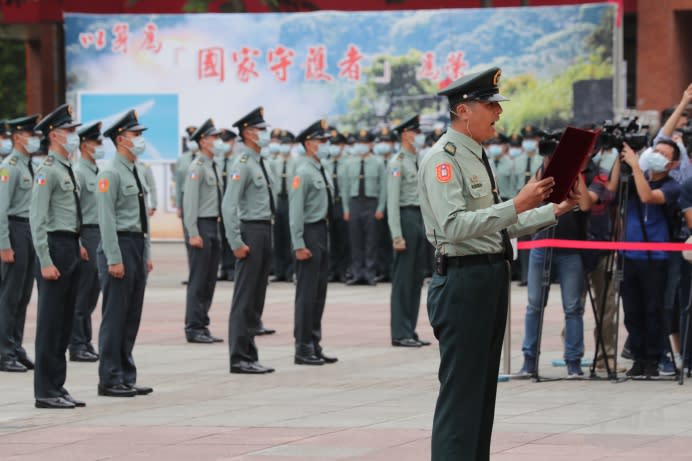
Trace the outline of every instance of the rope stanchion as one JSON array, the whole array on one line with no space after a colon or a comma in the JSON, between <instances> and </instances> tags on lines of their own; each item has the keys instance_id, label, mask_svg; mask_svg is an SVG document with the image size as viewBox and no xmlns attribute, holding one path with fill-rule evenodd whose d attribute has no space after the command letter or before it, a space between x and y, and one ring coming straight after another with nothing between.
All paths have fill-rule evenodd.
<instances>
[{"instance_id":1,"label":"rope stanchion","mask_svg":"<svg viewBox=\"0 0 692 461\"><path fill-rule=\"evenodd\" d=\"M692 244L681 243L655 242L624 242L580 240L552 239L541 239L537 240L518 242L518 250L529 250L535 248L551 248L592 250L617 251L656 251L673 252L692 251Z\"/></svg>"}]
</instances>

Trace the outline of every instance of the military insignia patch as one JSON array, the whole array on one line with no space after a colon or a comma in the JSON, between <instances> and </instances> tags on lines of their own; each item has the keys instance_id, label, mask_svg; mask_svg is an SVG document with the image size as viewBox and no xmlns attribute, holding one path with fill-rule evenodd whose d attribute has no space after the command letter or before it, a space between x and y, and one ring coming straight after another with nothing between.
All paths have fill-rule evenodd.
<instances>
[{"instance_id":1,"label":"military insignia patch","mask_svg":"<svg viewBox=\"0 0 692 461\"><path fill-rule=\"evenodd\" d=\"M199 176L198 175L196 171L192 171L189 176L191 180L197 180Z\"/></svg>"},{"instance_id":2,"label":"military insignia patch","mask_svg":"<svg viewBox=\"0 0 692 461\"><path fill-rule=\"evenodd\" d=\"M439 183L447 183L451 181L452 177L452 168L451 164L447 163L443 163L436 166L436 177Z\"/></svg>"},{"instance_id":3,"label":"military insignia patch","mask_svg":"<svg viewBox=\"0 0 692 461\"><path fill-rule=\"evenodd\" d=\"M401 172L399 168L392 168L391 173L393 177L399 177L401 176Z\"/></svg>"},{"instance_id":4,"label":"military insignia patch","mask_svg":"<svg viewBox=\"0 0 692 461\"><path fill-rule=\"evenodd\" d=\"M15 156L16 157L12 157L9 161L9 163L12 167L13 166L17 164L17 159L19 159Z\"/></svg>"},{"instance_id":5,"label":"military insignia patch","mask_svg":"<svg viewBox=\"0 0 692 461\"><path fill-rule=\"evenodd\" d=\"M482 182L481 184L479 177L476 175L474 175L470 177L471 184L471 188L474 189L476 189L482 187Z\"/></svg>"},{"instance_id":6,"label":"military insignia patch","mask_svg":"<svg viewBox=\"0 0 692 461\"><path fill-rule=\"evenodd\" d=\"M239 181L241 178L241 176L239 172L237 171L235 171L231 173L231 180L235 181Z\"/></svg>"},{"instance_id":7,"label":"military insignia patch","mask_svg":"<svg viewBox=\"0 0 692 461\"><path fill-rule=\"evenodd\" d=\"M294 176L292 184L292 186L294 190L300 188L301 182L301 180L300 176Z\"/></svg>"},{"instance_id":8,"label":"military insignia patch","mask_svg":"<svg viewBox=\"0 0 692 461\"><path fill-rule=\"evenodd\" d=\"M456 152L456 148L455 144L451 143L452 142L447 142L444 147L444 151L453 156L454 156Z\"/></svg>"},{"instance_id":9,"label":"military insignia patch","mask_svg":"<svg viewBox=\"0 0 692 461\"><path fill-rule=\"evenodd\" d=\"M37 185L42 186L46 184L46 177L43 175L41 174L36 177L36 181Z\"/></svg>"},{"instance_id":10,"label":"military insignia patch","mask_svg":"<svg viewBox=\"0 0 692 461\"><path fill-rule=\"evenodd\" d=\"M246 163L248 161L248 157L247 154L244 154L239 160L240 163Z\"/></svg>"},{"instance_id":11,"label":"military insignia patch","mask_svg":"<svg viewBox=\"0 0 692 461\"><path fill-rule=\"evenodd\" d=\"M0 171L0 181L3 182L8 182L10 178L10 174L8 170L7 169L3 169L1 170Z\"/></svg>"},{"instance_id":12,"label":"military insignia patch","mask_svg":"<svg viewBox=\"0 0 692 461\"><path fill-rule=\"evenodd\" d=\"M108 179L104 178L98 181L98 188L100 192L104 193L108 191L109 187L109 183Z\"/></svg>"},{"instance_id":13,"label":"military insignia patch","mask_svg":"<svg viewBox=\"0 0 692 461\"><path fill-rule=\"evenodd\" d=\"M54 157L49 156L44 160L43 165L48 166L49 166L53 165L54 161Z\"/></svg>"}]
</instances>

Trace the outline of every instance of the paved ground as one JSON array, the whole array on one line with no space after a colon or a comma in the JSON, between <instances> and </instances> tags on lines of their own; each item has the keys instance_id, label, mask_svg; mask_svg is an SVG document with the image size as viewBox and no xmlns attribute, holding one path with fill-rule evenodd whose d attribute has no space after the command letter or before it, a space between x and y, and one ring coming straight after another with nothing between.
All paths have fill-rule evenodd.
<instances>
[{"instance_id":1,"label":"paved ground","mask_svg":"<svg viewBox=\"0 0 692 461\"><path fill-rule=\"evenodd\" d=\"M74 396L89 402L85 409L58 411L33 409L32 374L0 374L0 458L4 460L242 460L246 461L299 460L424 460L429 458L430 430L437 389L436 371L438 359L436 346L411 351L388 346L388 283L373 288L330 285L324 324L325 349L339 357L339 364L311 368L292 365L292 284L270 285L264 323L279 330L275 336L258 338L261 362L276 367L277 373L264 376L230 375L227 344L193 345L185 343L182 328L184 289L179 282L183 278L184 258L181 245L159 244L154 246L156 267L150 278L145 311L135 355L140 373L139 383L156 387L153 395L128 399L96 397L96 364L69 364L67 387ZM692 460L692 387L666 382L627 382L619 384L592 381L536 383L515 380L500 383L492 460L608 461L665 459ZM546 320L542 368L546 376L564 376L564 369L551 367L551 360L561 358L559 292L554 286ZM512 288L512 369L518 369L526 295L525 288ZM221 283L211 312L213 333L225 337L232 283ZM35 298L27 322L27 344L33 353ZM433 339L424 308L421 312L419 333L426 339ZM591 313L586 312L586 328L592 328ZM587 351L594 347L587 333Z\"/></svg>"}]
</instances>

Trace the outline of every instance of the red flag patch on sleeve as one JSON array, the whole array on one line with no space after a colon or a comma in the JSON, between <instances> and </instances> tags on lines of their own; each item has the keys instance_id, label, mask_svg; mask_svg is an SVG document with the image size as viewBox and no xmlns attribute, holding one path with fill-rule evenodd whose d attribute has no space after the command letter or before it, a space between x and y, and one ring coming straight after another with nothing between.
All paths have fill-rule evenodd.
<instances>
[{"instance_id":1,"label":"red flag patch on sleeve","mask_svg":"<svg viewBox=\"0 0 692 461\"><path fill-rule=\"evenodd\" d=\"M108 191L109 187L109 183L108 179L104 178L98 181L98 188L100 192L104 193Z\"/></svg>"},{"instance_id":2,"label":"red flag patch on sleeve","mask_svg":"<svg viewBox=\"0 0 692 461\"><path fill-rule=\"evenodd\" d=\"M440 164L436 166L436 177L439 183L446 183L450 182L453 176L452 172L452 168L451 164L445 162Z\"/></svg>"}]
</instances>

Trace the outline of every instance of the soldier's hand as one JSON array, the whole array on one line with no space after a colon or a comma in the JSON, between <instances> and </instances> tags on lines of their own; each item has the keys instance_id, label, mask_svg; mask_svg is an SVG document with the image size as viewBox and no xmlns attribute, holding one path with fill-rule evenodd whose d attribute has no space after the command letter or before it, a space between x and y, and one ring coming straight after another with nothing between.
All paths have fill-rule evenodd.
<instances>
[{"instance_id":1,"label":"soldier's hand","mask_svg":"<svg viewBox=\"0 0 692 461\"><path fill-rule=\"evenodd\" d=\"M393 240L393 249L398 252L402 252L406 250L406 242L404 238L399 236L400 237L394 237Z\"/></svg>"},{"instance_id":2,"label":"soldier's hand","mask_svg":"<svg viewBox=\"0 0 692 461\"><path fill-rule=\"evenodd\" d=\"M248 255L250 251L250 248L246 245L244 245L235 250L233 250L234 256L238 259L245 259Z\"/></svg>"},{"instance_id":3,"label":"soldier's hand","mask_svg":"<svg viewBox=\"0 0 692 461\"><path fill-rule=\"evenodd\" d=\"M554 178L549 177L541 180L528 182L519 192L513 200L517 214L533 209L549 197L554 187Z\"/></svg>"},{"instance_id":4,"label":"soldier's hand","mask_svg":"<svg viewBox=\"0 0 692 461\"><path fill-rule=\"evenodd\" d=\"M156 210L156 208L148 208L147 212L149 217L151 217L155 214Z\"/></svg>"},{"instance_id":5,"label":"soldier's hand","mask_svg":"<svg viewBox=\"0 0 692 461\"><path fill-rule=\"evenodd\" d=\"M147 265L147 273L153 272L152 271L154 267L153 262L151 260L147 260L146 267Z\"/></svg>"},{"instance_id":6,"label":"soldier's hand","mask_svg":"<svg viewBox=\"0 0 692 461\"><path fill-rule=\"evenodd\" d=\"M51 265L44 268L41 268L41 274L44 279L49 280L56 280L60 277L60 273L56 266L52 265Z\"/></svg>"},{"instance_id":7,"label":"soldier's hand","mask_svg":"<svg viewBox=\"0 0 692 461\"><path fill-rule=\"evenodd\" d=\"M312 254L310 250L306 248L300 248L295 251L295 255L297 260L302 261L312 258Z\"/></svg>"},{"instance_id":8,"label":"soldier's hand","mask_svg":"<svg viewBox=\"0 0 692 461\"><path fill-rule=\"evenodd\" d=\"M3 263L7 263L10 264L15 262L13 249L9 248L10 249L6 249L0 250L0 259Z\"/></svg>"},{"instance_id":9,"label":"soldier's hand","mask_svg":"<svg viewBox=\"0 0 692 461\"><path fill-rule=\"evenodd\" d=\"M343 215L343 220L347 222L350 220L350 212L344 212Z\"/></svg>"},{"instance_id":10,"label":"soldier's hand","mask_svg":"<svg viewBox=\"0 0 692 461\"><path fill-rule=\"evenodd\" d=\"M581 196L578 186L578 181L570 191L567 198L559 204L554 204L554 210L556 217L558 217L570 211L576 207L579 200Z\"/></svg>"},{"instance_id":11,"label":"soldier's hand","mask_svg":"<svg viewBox=\"0 0 692 461\"><path fill-rule=\"evenodd\" d=\"M89 257L88 252L83 246L80 246L80 258L85 261L89 261Z\"/></svg>"},{"instance_id":12,"label":"soldier's hand","mask_svg":"<svg viewBox=\"0 0 692 461\"><path fill-rule=\"evenodd\" d=\"M204 245L203 240L201 236L196 236L192 237L193 236L189 237L189 244L191 247L198 248L203 248Z\"/></svg>"},{"instance_id":13,"label":"soldier's hand","mask_svg":"<svg viewBox=\"0 0 692 461\"><path fill-rule=\"evenodd\" d=\"M376 211L374 215L375 219L378 220L382 220L384 217L384 212L382 211Z\"/></svg>"},{"instance_id":14,"label":"soldier's hand","mask_svg":"<svg viewBox=\"0 0 692 461\"><path fill-rule=\"evenodd\" d=\"M108 271L111 276L117 279L122 279L125 275L125 271L124 266L121 262L117 264L112 264L108 266Z\"/></svg>"},{"instance_id":15,"label":"soldier's hand","mask_svg":"<svg viewBox=\"0 0 692 461\"><path fill-rule=\"evenodd\" d=\"M182 210L179 208L176 209L176 214L178 218L182 218Z\"/></svg>"}]
</instances>

